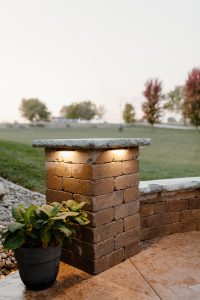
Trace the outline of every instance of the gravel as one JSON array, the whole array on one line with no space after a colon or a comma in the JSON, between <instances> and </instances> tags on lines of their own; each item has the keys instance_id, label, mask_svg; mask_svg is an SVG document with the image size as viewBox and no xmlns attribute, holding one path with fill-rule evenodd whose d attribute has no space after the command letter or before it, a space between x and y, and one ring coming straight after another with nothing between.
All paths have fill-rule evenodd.
<instances>
[{"instance_id":1,"label":"gravel","mask_svg":"<svg viewBox=\"0 0 200 300\"><path fill-rule=\"evenodd\" d=\"M22 203L26 206L28 206L31 204L41 205L45 203L45 196L39 193L31 191L13 183L6 180L0 177L0 184L5 190L5 196L0 201L0 231L6 228L6 224L12 220L11 209L13 206ZM0 242L0 280L6 276L11 272L15 271L17 268L16 262L13 251L10 250L8 251L3 248L1 241Z\"/></svg>"}]
</instances>

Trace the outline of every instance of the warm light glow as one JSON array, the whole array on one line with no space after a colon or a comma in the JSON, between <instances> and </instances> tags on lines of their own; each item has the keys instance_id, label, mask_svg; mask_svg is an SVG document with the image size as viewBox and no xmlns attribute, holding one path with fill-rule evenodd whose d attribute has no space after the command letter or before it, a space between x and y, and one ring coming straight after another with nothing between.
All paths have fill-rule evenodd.
<instances>
[{"instance_id":1,"label":"warm light glow","mask_svg":"<svg viewBox=\"0 0 200 300\"><path fill-rule=\"evenodd\" d=\"M75 151L69 151L65 150L67 151L59 151L59 155L63 158L64 161L68 160L66 161L70 160L71 161L73 157Z\"/></svg>"},{"instance_id":2,"label":"warm light glow","mask_svg":"<svg viewBox=\"0 0 200 300\"><path fill-rule=\"evenodd\" d=\"M117 156L118 157L123 157L125 155L125 151L127 150L124 149L115 149L117 150L112 150L113 154Z\"/></svg>"}]
</instances>

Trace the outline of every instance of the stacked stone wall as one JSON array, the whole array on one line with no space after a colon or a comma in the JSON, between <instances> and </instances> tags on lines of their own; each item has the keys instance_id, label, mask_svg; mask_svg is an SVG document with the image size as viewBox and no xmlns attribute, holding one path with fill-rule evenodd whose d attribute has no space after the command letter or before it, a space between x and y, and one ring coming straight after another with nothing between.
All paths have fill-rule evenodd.
<instances>
[{"instance_id":1,"label":"stacked stone wall","mask_svg":"<svg viewBox=\"0 0 200 300\"><path fill-rule=\"evenodd\" d=\"M97 274L119 263L138 252L140 248L139 243L140 239L139 192L139 169L138 156L139 148L135 147L130 149L112 150L63 151L59 149L46 150L46 192L47 202L62 201L62 200L73 199L79 202L83 201L87 202L85 208L88 212L90 223L87 227L83 227L76 238L70 243L66 240L64 241L63 252L63 260L92 274Z\"/></svg>"},{"instance_id":2,"label":"stacked stone wall","mask_svg":"<svg viewBox=\"0 0 200 300\"><path fill-rule=\"evenodd\" d=\"M145 194L141 195L140 200L140 209L141 231L141 240L147 240L175 233L178 233L196 230L200 230L200 189L198 188L189 190L163 191L157 193Z\"/></svg>"}]
</instances>

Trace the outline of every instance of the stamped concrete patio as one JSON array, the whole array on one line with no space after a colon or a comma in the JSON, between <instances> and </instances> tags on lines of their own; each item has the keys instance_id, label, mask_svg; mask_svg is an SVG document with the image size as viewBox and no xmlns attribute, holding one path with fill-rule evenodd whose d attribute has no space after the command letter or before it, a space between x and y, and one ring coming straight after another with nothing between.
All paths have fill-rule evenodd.
<instances>
[{"instance_id":1,"label":"stamped concrete patio","mask_svg":"<svg viewBox=\"0 0 200 300\"><path fill-rule=\"evenodd\" d=\"M63 300L67 299L76 300L96 300L100 299L107 300L122 299L147 300L162 299L169 300L174 299L191 300L200 299L200 230L195 232L181 233L157 239L150 243L143 246L146 248L137 255L106 271L96 276L92 276L84 272L70 266L61 263L59 274L57 280L53 286L47 290L36 292L26 290L19 277L18 272L10 275L7 278L0 281L0 300L19 300L24 299L29 300L43 300L48 299Z\"/></svg>"}]
</instances>

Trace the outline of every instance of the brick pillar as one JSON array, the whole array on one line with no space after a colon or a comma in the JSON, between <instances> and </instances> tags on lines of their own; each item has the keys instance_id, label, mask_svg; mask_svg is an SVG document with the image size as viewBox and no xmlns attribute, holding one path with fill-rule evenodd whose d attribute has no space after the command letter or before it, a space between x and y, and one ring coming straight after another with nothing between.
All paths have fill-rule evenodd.
<instances>
[{"instance_id":1,"label":"brick pillar","mask_svg":"<svg viewBox=\"0 0 200 300\"><path fill-rule=\"evenodd\" d=\"M47 202L59 201L70 199L86 202L85 210L87 210L90 223L87 227L82 227L76 239L70 244L65 239L63 247L63 261L71 264L92 274L97 274L113 266L134 255L139 251L140 231L139 202L139 163L138 158L139 150L138 143L131 146L122 148L121 144L113 145L118 149L103 149L109 147L107 144L100 147L97 142L93 145L93 149L86 148L91 140L89 140L83 150L80 146L78 150L71 150L57 148L53 149L46 145L46 196ZM146 144L149 144L149 140L146 140ZM99 148L95 147L96 143Z\"/></svg>"}]
</instances>

